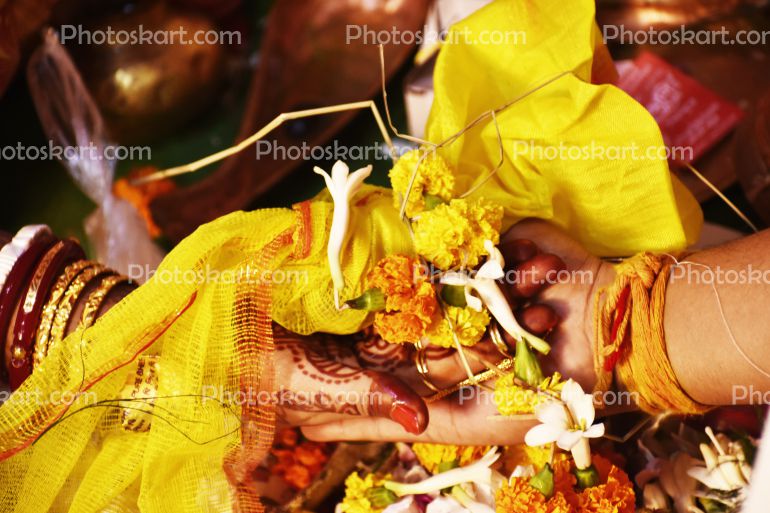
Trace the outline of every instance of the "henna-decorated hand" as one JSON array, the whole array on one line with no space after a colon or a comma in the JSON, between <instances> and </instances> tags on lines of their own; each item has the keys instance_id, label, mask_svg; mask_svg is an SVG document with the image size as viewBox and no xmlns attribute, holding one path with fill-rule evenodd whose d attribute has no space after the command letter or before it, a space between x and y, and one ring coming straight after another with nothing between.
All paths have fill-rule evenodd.
<instances>
[{"instance_id":1,"label":"henna-decorated hand","mask_svg":"<svg viewBox=\"0 0 770 513\"><path fill-rule=\"evenodd\" d=\"M386 343L370 332L350 337L315 336L303 337L279 331L276 336L279 383L290 392L284 396L300 398L299 404L283 403L280 410L285 421L302 426L306 436L318 440L371 440L428 441L465 444L504 444L521 442L531 422L519 419L495 417L496 409L490 393L458 393L426 405L423 398L433 394L414 367L414 347ZM551 354L542 361L546 373L556 370L590 388L595 381L592 353L592 299L595 291L612 279L613 271L564 233L542 221L528 220L518 224L505 235L500 245L508 269L518 270L516 283L507 284L507 292L520 323L534 334L546 336L552 347ZM453 349L428 348L427 357L431 383L440 388L450 387L467 377L457 352ZM496 362L504 357L488 339L465 351L473 373L485 370L485 362ZM508 341L513 353L513 340Z\"/></svg>"}]
</instances>

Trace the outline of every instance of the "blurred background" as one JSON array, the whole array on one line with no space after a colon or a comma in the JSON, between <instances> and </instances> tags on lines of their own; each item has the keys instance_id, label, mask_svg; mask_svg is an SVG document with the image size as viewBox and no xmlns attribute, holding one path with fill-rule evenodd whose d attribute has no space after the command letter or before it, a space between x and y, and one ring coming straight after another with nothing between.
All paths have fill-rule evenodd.
<instances>
[{"instance_id":1,"label":"blurred background","mask_svg":"<svg viewBox=\"0 0 770 513\"><path fill-rule=\"evenodd\" d=\"M149 149L115 162L116 179L187 163L226 147L260 128L281 112L368 99L381 103L379 59L376 45L345 41L349 24L406 30L433 29L437 34L487 1L355 0L334 2L286 0L178 0L174 1L0 0L0 146L46 146L50 129L38 115L30 91L29 58L42 43L47 27L56 30L105 122L109 141L121 146ZM665 30L704 29L769 31L767 1L715 0L599 0L596 14L620 73L619 85L646 105L662 101L666 108L653 111L668 141L684 128L668 111L714 109L711 119L689 119L692 125L714 125L690 135L701 142L693 164L761 227L770 221L769 129L770 73L767 44L655 44L642 40L621 40L616 28ZM310 174L312 165L331 166L331 158L313 162L289 158L256 157L249 149L238 157L148 188L135 188L123 181L118 195L143 208L153 236L167 249L199 225L229 211L290 204L319 192L323 183ZM83 223L95 204L77 187L59 160L20 158L7 152L0 160L0 225L9 232L26 223L46 222L58 233L84 237ZM430 106L432 64L438 44L430 41L385 45L389 103L396 127L419 134ZM267 138L286 144L369 146L384 142L369 111L357 111L287 122ZM686 169L674 169L702 202L707 220L739 231L746 228L730 209ZM165 41L161 45L97 39L108 32L173 31L182 27L191 34L199 30L211 35L212 44ZM374 160L373 183L387 184L388 158L359 158L351 151L351 167ZM38 83L41 94L57 94L57 83ZM678 84L666 86L666 75Z\"/></svg>"}]
</instances>

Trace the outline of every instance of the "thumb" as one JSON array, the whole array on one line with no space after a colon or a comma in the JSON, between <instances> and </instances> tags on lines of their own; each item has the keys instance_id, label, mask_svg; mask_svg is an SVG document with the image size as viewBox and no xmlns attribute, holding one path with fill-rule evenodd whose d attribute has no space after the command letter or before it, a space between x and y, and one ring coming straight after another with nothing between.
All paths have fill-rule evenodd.
<instances>
[{"instance_id":1,"label":"thumb","mask_svg":"<svg viewBox=\"0 0 770 513\"><path fill-rule=\"evenodd\" d=\"M336 421L347 416L360 416L385 418L400 424L408 433L420 434L428 427L428 409L422 398L400 379L385 372L363 370L356 365L354 358L345 357L351 350L338 340L330 340L329 336L322 341L312 336L305 337L286 333L276 340L276 376L279 389L279 412L289 424L302 426L315 425Z\"/></svg>"}]
</instances>

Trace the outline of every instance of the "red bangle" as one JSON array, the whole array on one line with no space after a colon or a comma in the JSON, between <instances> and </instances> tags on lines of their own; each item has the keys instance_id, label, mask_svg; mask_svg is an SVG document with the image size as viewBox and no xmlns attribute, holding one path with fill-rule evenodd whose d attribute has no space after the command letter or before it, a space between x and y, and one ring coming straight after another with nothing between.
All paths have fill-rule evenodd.
<instances>
[{"instance_id":1,"label":"red bangle","mask_svg":"<svg viewBox=\"0 0 770 513\"><path fill-rule=\"evenodd\" d=\"M56 238L48 231L41 231L31 242L28 247L18 258L10 270L0 293L0 338L4 343L7 336L10 319L15 309L20 292L27 282L36 264L47 250L56 242ZM0 368L7 368L9 362L5 362ZM4 361L4 350L0 355ZM7 344L1 344L4 348Z\"/></svg>"},{"instance_id":2,"label":"red bangle","mask_svg":"<svg viewBox=\"0 0 770 513\"><path fill-rule=\"evenodd\" d=\"M75 261L85 258L83 250L76 240L66 239L54 244L45 254L39 262L21 298L14 326L14 335L10 345L6 348L5 355L11 390L15 390L33 371L32 357L35 335L45 301L54 282L62 272L65 266Z\"/></svg>"}]
</instances>

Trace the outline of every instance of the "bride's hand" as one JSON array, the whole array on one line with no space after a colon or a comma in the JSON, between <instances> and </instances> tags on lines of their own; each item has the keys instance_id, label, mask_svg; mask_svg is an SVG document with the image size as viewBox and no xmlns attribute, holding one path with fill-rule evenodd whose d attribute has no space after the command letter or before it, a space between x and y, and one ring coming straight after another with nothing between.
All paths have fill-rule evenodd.
<instances>
[{"instance_id":1,"label":"bride's hand","mask_svg":"<svg viewBox=\"0 0 770 513\"><path fill-rule=\"evenodd\" d=\"M416 371L413 346L388 344L371 333L347 337L318 336L302 337L279 330L276 335L277 355L277 374L285 392L279 410L285 422L302 426L307 437L319 440L417 440L474 445L515 443L521 441L531 422L497 416L491 393L468 389L427 405L423 398L433 394ZM596 290L612 278L613 269L590 255L570 237L542 221L525 221L518 224L505 235L499 246L506 259L506 270L519 271L507 274L506 288L520 323L532 333L545 336L553 348L550 355L542 360L545 373L559 371L590 389L595 379L591 346L592 334L592 299ZM430 380L438 389L450 387L468 377L458 354L454 349L430 348L426 354ZM485 369L484 361L494 364L504 357L488 339L465 351L474 374ZM507 340L512 354L512 340Z\"/></svg>"}]
</instances>

